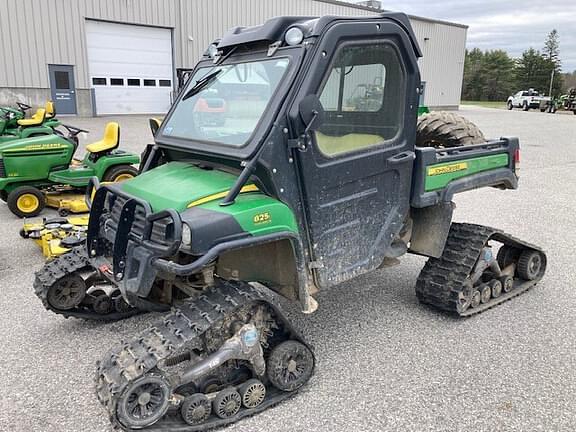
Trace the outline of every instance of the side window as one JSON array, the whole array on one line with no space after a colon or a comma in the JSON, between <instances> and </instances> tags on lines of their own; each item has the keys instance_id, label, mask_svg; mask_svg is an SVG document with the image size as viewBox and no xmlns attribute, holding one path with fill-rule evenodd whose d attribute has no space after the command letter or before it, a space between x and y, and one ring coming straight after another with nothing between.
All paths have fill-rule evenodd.
<instances>
[{"instance_id":1,"label":"side window","mask_svg":"<svg viewBox=\"0 0 576 432\"><path fill-rule=\"evenodd\" d=\"M321 127L315 134L318 147L326 156L334 156L390 142L397 136L402 127L405 95L405 76L399 56L394 45L387 41L380 44L352 45L344 46L339 50L319 91L319 98L325 111L325 120Z\"/></svg>"}]
</instances>

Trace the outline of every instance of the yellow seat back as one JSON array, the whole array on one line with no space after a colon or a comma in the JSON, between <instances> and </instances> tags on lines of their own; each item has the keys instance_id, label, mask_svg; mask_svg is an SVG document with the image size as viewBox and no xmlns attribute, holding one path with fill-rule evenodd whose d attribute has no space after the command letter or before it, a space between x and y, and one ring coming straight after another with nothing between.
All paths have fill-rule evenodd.
<instances>
[{"instance_id":1,"label":"yellow seat back","mask_svg":"<svg viewBox=\"0 0 576 432\"><path fill-rule=\"evenodd\" d=\"M323 153L330 156L348 152L372 146L384 141L384 138L378 135L368 134L352 133L341 136L332 136L323 134L317 130L315 133L318 146Z\"/></svg>"},{"instance_id":2,"label":"yellow seat back","mask_svg":"<svg viewBox=\"0 0 576 432\"><path fill-rule=\"evenodd\" d=\"M107 152L113 150L118 147L119 143L120 135L120 128L118 122L110 122L106 124L106 125L103 139L93 143L89 144L86 148L88 152L93 153L98 153Z\"/></svg>"},{"instance_id":3,"label":"yellow seat back","mask_svg":"<svg viewBox=\"0 0 576 432\"><path fill-rule=\"evenodd\" d=\"M55 104L51 101L47 101L45 105L46 114L46 118L49 119L55 117L56 113L54 105Z\"/></svg>"},{"instance_id":4,"label":"yellow seat back","mask_svg":"<svg viewBox=\"0 0 576 432\"><path fill-rule=\"evenodd\" d=\"M35 126L40 125L44 122L46 115L46 110L43 108L38 108L32 117L28 119L24 119L18 120L18 125L26 127L29 126Z\"/></svg>"}]
</instances>

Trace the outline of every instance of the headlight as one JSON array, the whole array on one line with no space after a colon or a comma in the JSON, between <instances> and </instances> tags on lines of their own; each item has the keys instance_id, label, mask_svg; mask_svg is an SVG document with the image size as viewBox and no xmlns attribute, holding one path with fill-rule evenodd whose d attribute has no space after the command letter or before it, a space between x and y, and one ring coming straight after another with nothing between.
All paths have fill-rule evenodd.
<instances>
[{"instance_id":1,"label":"headlight","mask_svg":"<svg viewBox=\"0 0 576 432\"><path fill-rule=\"evenodd\" d=\"M218 49L216 44L211 44L208 48L208 53L209 57L214 58L218 53Z\"/></svg>"},{"instance_id":2,"label":"headlight","mask_svg":"<svg viewBox=\"0 0 576 432\"><path fill-rule=\"evenodd\" d=\"M287 44L292 46L300 44L303 40L304 36L303 32L300 28L296 27L291 27L293 28L288 29L285 35L285 40Z\"/></svg>"},{"instance_id":3,"label":"headlight","mask_svg":"<svg viewBox=\"0 0 576 432\"><path fill-rule=\"evenodd\" d=\"M191 245L192 237L192 233L190 227L185 223L183 223L182 228L182 245L189 248Z\"/></svg>"}]
</instances>

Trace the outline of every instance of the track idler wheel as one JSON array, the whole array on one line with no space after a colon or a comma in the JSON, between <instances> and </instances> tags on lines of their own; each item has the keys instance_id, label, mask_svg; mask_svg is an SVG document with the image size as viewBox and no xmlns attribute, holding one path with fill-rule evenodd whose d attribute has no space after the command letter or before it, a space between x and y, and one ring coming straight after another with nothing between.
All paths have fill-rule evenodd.
<instances>
[{"instance_id":1,"label":"track idler wheel","mask_svg":"<svg viewBox=\"0 0 576 432\"><path fill-rule=\"evenodd\" d=\"M475 289L472 295L471 303L470 306L471 308L475 308L479 306L481 303L482 298L481 294L479 290Z\"/></svg>"},{"instance_id":2,"label":"track idler wheel","mask_svg":"<svg viewBox=\"0 0 576 432\"><path fill-rule=\"evenodd\" d=\"M314 367L314 358L312 352L303 344L294 340L290 340L282 343L275 347L270 354L267 366L267 374L270 381L275 387L283 391L289 392L297 390L309 380L313 373Z\"/></svg>"},{"instance_id":3,"label":"track idler wheel","mask_svg":"<svg viewBox=\"0 0 576 432\"><path fill-rule=\"evenodd\" d=\"M210 417L211 411L211 404L207 397L203 394L198 393L187 397L182 404L180 411L183 419L188 425L197 425L203 423Z\"/></svg>"},{"instance_id":4,"label":"track idler wheel","mask_svg":"<svg viewBox=\"0 0 576 432\"><path fill-rule=\"evenodd\" d=\"M76 308L84 299L86 295L86 283L78 274L69 274L56 281L49 289L47 293L47 302L55 309L64 311Z\"/></svg>"},{"instance_id":5,"label":"track idler wheel","mask_svg":"<svg viewBox=\"0 0 576 432\"><path fill-rule=\"evenodd\" d=\"M250 379L241 386L239 390L240 395L242 400L242 404L247 408L255 408L259 406L264 400L266 395L266 388L262 382L257 379Z\"/></svg>"},{"instance_id":6,"label":"track idler wheel","mask_svg":"<svg viewBox=\"0 0 576 432\"><path fill-rule=\"evenodd\" d=\"M502 289L504 293L508 293L509 292L514 288L514 281L512 277L510 276L505 276L501 278Z\"/></svg>"},{"instance_id":7,"label":"track idler wheel","mask_svg":"<svg viewBox=\"0 0 576 432\"><path fill-rule=\"evenodd\" d=\"M502 293L503 289L503 285L501 281L496 279L495 279L490 282L490 285L492 298L498 298Z\"/></svg>"},{"instance_id":8,"label":"track idler wheel","mask_svg":"<svg viewBox=\"0 0 576 432\"><path fill-rule=\"evenodd\" d=\"M171 393L169 383L160 375L150 374L142 377L132 382L124 391L118 400L117 409L118 420L127 428L136 429L144 428L152 425L162 418L167 412L169 405L169 400Z\"/></svg>"},{"instance_id":9,"label":"track idler wheel","mask_svg":"<svg viewBox=\"0 0 576 432\"><path fill-rule=\"evenodd\" d=\"M518 261L517 272L519 277L526 280L530 281L536 279L540 274L542 267L542 258L541 254L537 251L531 250L524 250L520 256Z\"/></svg>"},{"instance_id":10,"label":"track idler wheel","mask_svg":"<svg viewBox=\"0 0 576 432\"><path fill-rule=\"evenodd\" d=\"M480 287L481 303L484 304L488 302L492 297L492 293L491 286L487 284L485 284Z\"/></svg>"},{"instance_id":11,"label":"track idler wheel","mask_svg":"<svg viewBox=\"0 0 576 432\"><path fill-rule=\"evenodd\" d=\"M228 387L218 393L213 401L213 409L216 415L221 418L224 419L231 417L237 414L241 407L242 403L241 397L239 393L232 387Z\"/></svg>"}]
</instances>

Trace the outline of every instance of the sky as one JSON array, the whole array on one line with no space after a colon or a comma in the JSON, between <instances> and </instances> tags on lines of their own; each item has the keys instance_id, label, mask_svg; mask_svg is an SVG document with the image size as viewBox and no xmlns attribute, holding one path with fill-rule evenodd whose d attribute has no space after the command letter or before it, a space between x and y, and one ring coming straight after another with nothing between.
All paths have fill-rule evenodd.
<instances>
[{"instance_id":1,"label":"sky","mask_svg":"<svg viewBox=\"0 0 576 432\"><path fill-rule=\"evenodd\" d=\"M503 49L513 57L519 57L523 51L531 47L541 50L547 35L554 28L558 30L560 43L560 54L563 72L576 71L576 0L382 0L382 7L387 10L401 11L409 14L455 22L468 25L467 44L468 49L477 47L483 50L492 49Z\"/></svg>"}]
</instances>

